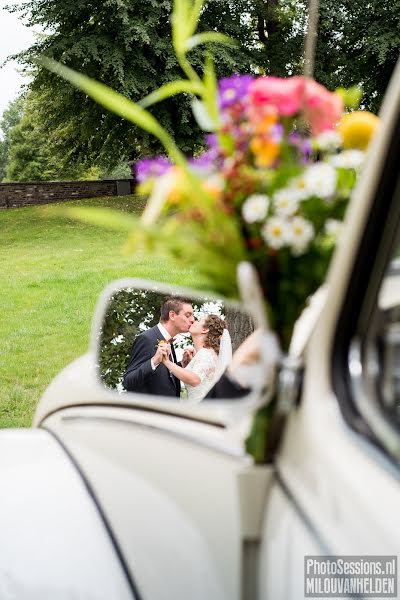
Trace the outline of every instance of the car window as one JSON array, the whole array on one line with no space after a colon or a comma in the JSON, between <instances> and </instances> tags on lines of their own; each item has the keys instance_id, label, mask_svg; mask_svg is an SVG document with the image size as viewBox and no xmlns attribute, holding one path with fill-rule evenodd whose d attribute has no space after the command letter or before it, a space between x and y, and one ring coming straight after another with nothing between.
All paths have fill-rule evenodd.
<instances>
[{"instance_id":1,"label":"car window","mask_svg":"<svg viewBox=\"0 0 400 600\"><path fill-rule=\"evenodd\" d=\"M378 314L376 335L377 379L377 397L383 411L394 424L400 425L400 260L395 258L389 266L379 292L377 310Z\"/></svg>"}]
</instances>

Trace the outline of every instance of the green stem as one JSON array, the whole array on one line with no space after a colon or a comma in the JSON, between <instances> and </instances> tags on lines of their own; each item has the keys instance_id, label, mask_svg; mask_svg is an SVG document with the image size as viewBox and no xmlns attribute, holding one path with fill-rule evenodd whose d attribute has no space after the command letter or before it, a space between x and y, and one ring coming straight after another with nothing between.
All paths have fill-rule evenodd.
<instances>
[{"instance_id":1,"label":"green stem","mask_svg":"<svg viewBox=\"0 0 400 600\"><path fill-rule=\"evenodd\" d=\"M202 88L204 85L201 79L195 70L186 58L184 54L179 53L177 56L178 62L184 72L190 81L194 83L199 84Z\"/></svg>"},{"instance_id":2,"label":"green stem","mask_svg":"<svg viewBox=\"0 0 400 600\"><path fill-rule=\"evenodd\" d=\"M167 152L173 163L177 164L185 170L187 169L187 162L183 153L179 149L176 145L173 139L163 127L159 133L158 138L165 148Z\"/></svg>"}]
</instances>

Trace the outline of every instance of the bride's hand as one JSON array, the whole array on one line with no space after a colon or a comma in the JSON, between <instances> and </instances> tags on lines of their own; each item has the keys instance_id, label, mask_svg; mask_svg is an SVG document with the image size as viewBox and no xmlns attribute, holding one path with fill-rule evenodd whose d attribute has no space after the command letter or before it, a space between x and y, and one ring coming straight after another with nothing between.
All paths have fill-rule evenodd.
<instances>
[{"instance_id":1,"label":"bride's hand","mask_svg":"<svg viewBox=\"0 0 400 600\"><path fill-rule=\"evenodd\" d=\"M184 369L187 365L192 359L195 353L195 351L193 347L185 349L185 350L183 354L181 362L183 368L184 366Z\"/></svg>"}]
</instances>

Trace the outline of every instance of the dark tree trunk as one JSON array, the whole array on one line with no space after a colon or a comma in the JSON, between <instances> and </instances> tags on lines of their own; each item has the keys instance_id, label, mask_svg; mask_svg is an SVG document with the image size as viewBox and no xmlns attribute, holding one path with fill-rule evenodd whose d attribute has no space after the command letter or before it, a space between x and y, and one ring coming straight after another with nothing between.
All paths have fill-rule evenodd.
<instances>
[{"instance_id":1,"label":"dark tree trunk","mask_svg":"<svg viewBox=\"0 0 400 600\"><path fill-rule=\"evenodd\" d=\"M254 330L254 325L250 317L244 312L229 307L225 307L225 313L227 326L232 340L233 353L238 347Z\"/></svg>"}]
</instances>

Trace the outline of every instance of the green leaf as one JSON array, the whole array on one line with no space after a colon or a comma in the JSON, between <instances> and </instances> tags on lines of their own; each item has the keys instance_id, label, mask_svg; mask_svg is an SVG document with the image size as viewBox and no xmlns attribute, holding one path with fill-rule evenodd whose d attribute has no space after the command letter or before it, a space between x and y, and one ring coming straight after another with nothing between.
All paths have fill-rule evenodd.
<instances>
[{"instance_id":1,"label":"green leaf","mask_svg":"<svg viewBox=\"0 0 400 600\"><path fill-rule=\"evenodd\" d=\"M190 22L189 36L193 35L197 28L200 17L201 12L204 2L204 0L195 0L192 10Z\"/></svg>"},{"instance_id":2,"label":"green leaf","mask_svg":"<svg viewBox=\"0 0 400 600\"><path fill-rule=\"evenodd\" d=\"M189 93L195 95L201 95L203 90L201 85L197 84L197 83L185 80L178 80L166 84L153 92L141 100L138 105L144 108L148 107L172 96L182 93Z\"/></svg>"},{"instance_id":3,"label":"green leaf","mask_svg":"<svg viewBox=\"0 0 400 600\"><path fill-rule=\"evenodd\" d=\"M204 131L211 132L216 130L217 126L217 122L212 117L209 112L205 103L195 98L191 103L193 114L200 128Z\"/></svg>"},{"instance_id":4,"label":"green leaf","mask_svg":"<svg viewBox=\"0 0 400 600\"><path fill-rule=\"evenodd\" d=\"M213 42L214 43L228 44L233 46L237 45L237 42L228 36L217 32L206 32L197 34L189 38L185 43L184 49L187 52L195 47L199 45Z\"/></svg>"},{"instance_id":5,"label":"green leaf","mask_svg":"<svg viewBox=\"0 0 400 600\"><path fill-rule=\"evenodd\" d=\"M190 20L190 7L187 0L174 0L173 12L171 17L173 45L177 54L184 54L184 48L186 39L190 36L190 29L191 25Z\"/></svg>"},{"instance_id":6,"label":"green leaf","mask_svg":"<svg viewBox=\"0 0 400 600\"><path fill-rule=\"evenodd\" d=\"M209 53L207 53L205 62L204 75L204 88L203 99L208 113L216 124L217 128L219 123L218 98L218 84L212 57Z\"/></svg>"},{"instance_id":7,"label":"green leaf","mask_svg":"<svg viewBox=\"0 0 400 600\"><path fill-rule=\"evenodd\" d=\"M342 99L345 107L351 109L358 109L360 104L363 93L363 89L359 86L353 86L347 89L340 87L335 90L335 91Z\"/></svg>"}]
</instances>

